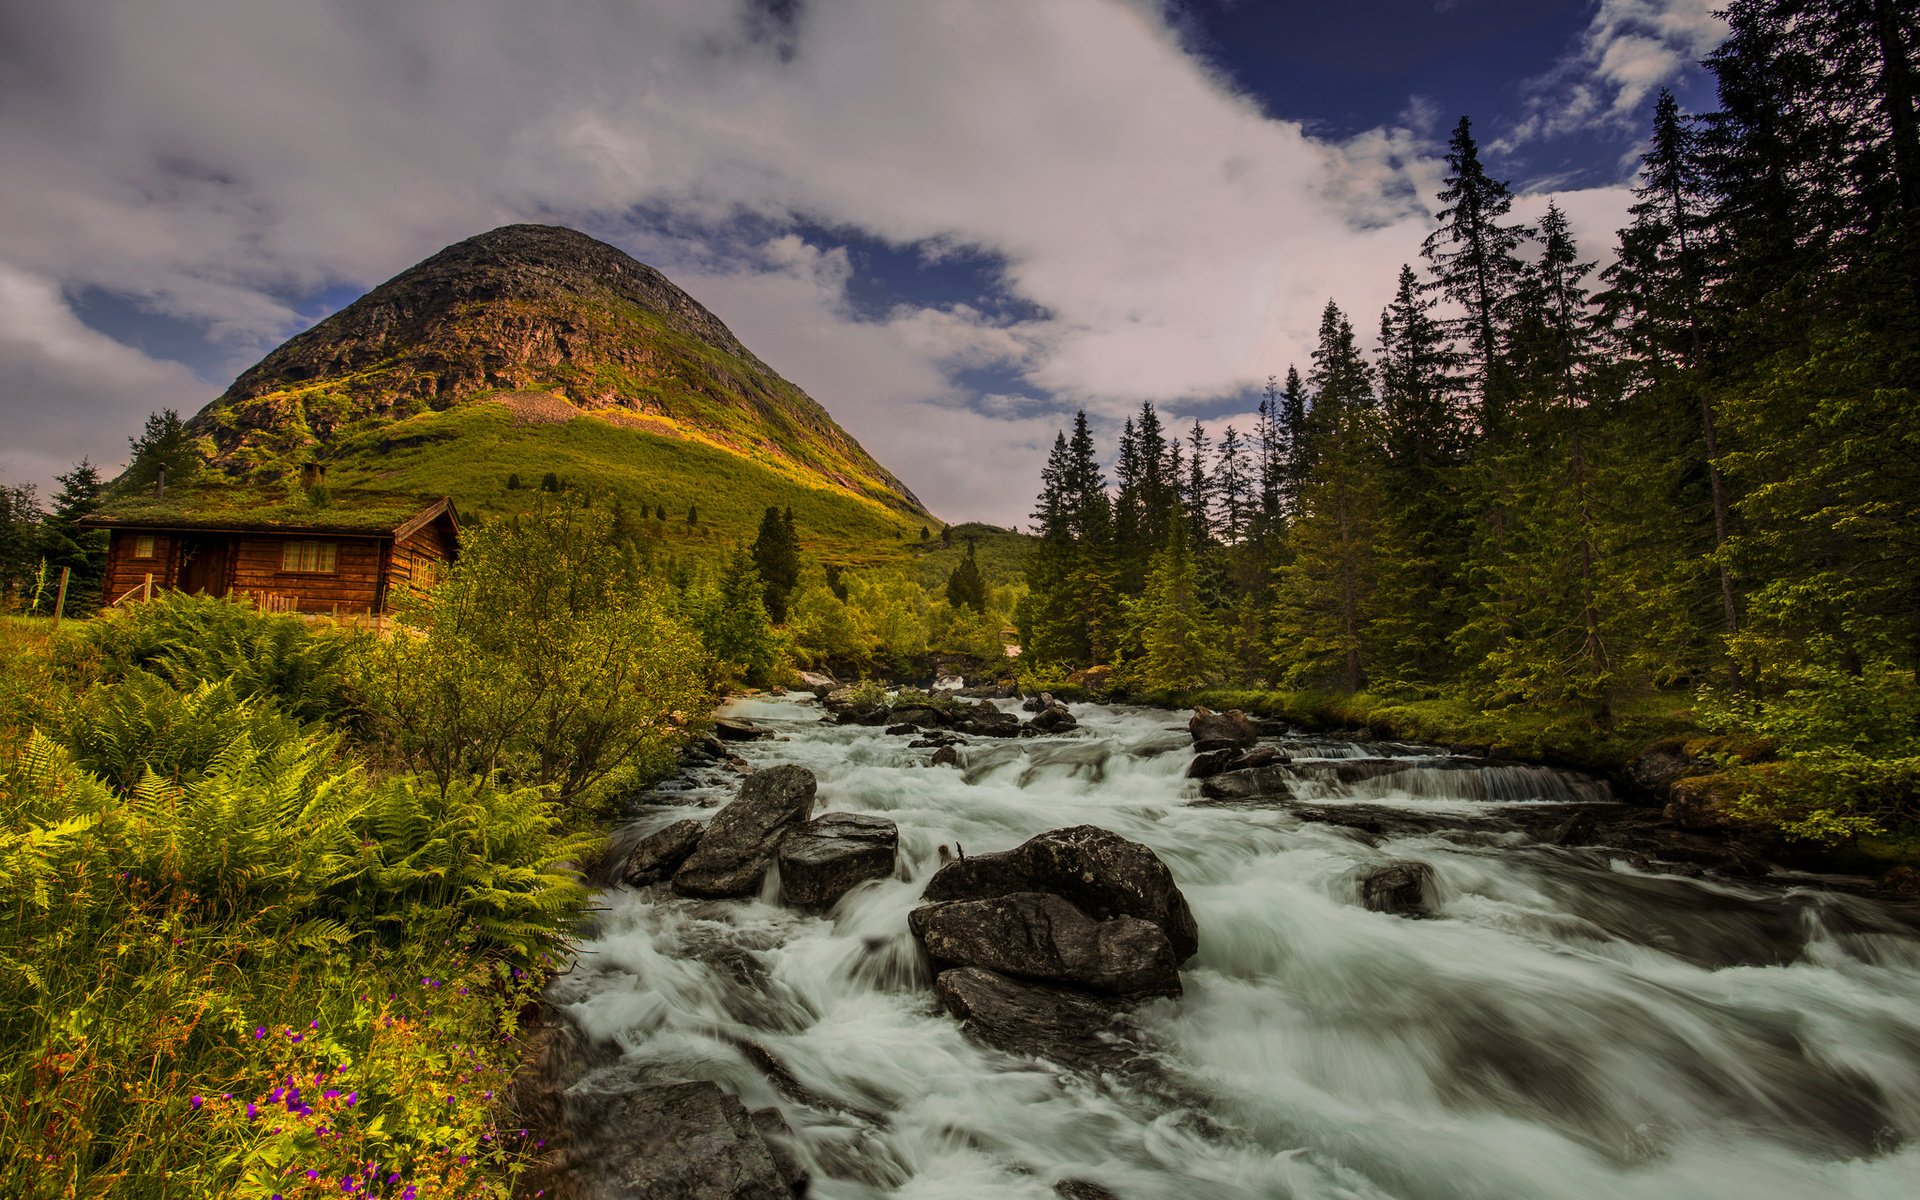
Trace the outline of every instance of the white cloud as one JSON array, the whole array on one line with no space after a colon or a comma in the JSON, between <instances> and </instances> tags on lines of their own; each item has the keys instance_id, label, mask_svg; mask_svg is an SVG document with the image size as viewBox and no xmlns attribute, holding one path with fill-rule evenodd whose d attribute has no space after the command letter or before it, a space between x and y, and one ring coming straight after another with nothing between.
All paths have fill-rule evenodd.
<instances>
[{"instance_id":1,"label":"white cloud","mask_svg":"<svg viewBox=\"0 0 1920 1200\"><path fill-rule=\"evenodd\" d=\"M1335 296L1366 332L1421 238L1438 168L1414 133L1389 127L1334 145L1267 115L1188 52L1160 6L1101 0L982 0L962 5L816 0L783 33L713 0L531 6L512 0L424 0L400 6L348 0L105 0L40 8L0 43L0 260L65 291L104 286L263 350L297 323L287 299L343 282L368 287L451 242L513 219L570 223L638 251L715 309L757 353L803 386L941 512L1008 520L1022 512L1054 419L965 393L953 373L988 366L1020 378L1059 407L1083 404L1107 422L1148 397L1171 407L1235 393L1306 357L1323 303ZM979 250L1004 261L1003 288L1045 315L1010 325L964 305L902 308L871 321L847 307L848 255L789 235L737 243L672 232L730 227L744 215L778 228L795 218L904 245ZM102 413L92 445L120 447L129 427ZM107 408L133 415L157 406L130 384Z\"/></svg>"},{"instance_id":2,"label":"white cloud","mask_svg":"<svg viewBox=\"0 0 1920 1200\"><path fill-rule=\"evenodd\" d=\"M151 358L83 325L53 283L0 262L0 379L4 379L5 437L0 443L0 481L47 483L86 455L107 473L116 472L125 459L126 437L149 412L168 407L190 411L206 400L206 387L184 366Z\"/></svg>"},{"instance_id":3,"label":"white cloud","mask_svg":"<svg viewBox=\"0 0 1920 1200\"><path fill-rule=\"evenodd\" d=\"M1654 91L1681 78L1690 65L1703 59L1726 37L1727 25L1717 13L1726 0L1601 0L1573 52L1532 83L1528 114L1518 126L1493 144L1495 150L1509 150L1528 141L1597 126L1631 127L1649 121Z\"/></svg>"}]
</instances>

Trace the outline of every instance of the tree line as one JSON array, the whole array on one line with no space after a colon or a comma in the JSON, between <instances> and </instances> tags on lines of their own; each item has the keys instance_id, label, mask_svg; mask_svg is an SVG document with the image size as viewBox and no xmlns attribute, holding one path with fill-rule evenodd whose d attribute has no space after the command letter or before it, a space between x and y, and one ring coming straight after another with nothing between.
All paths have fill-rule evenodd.
<instances>
[{"instance_id":1,"label":"tree line","mask_svg":"<svg viewBox=\"0 0 1920 1200\"><path fill-rule=\"evenodd\" d=\"M1231 680L1360 693L1444 689L1490 707L1532 705L1604 728L1635 696L1692 689L1713 718L1761 731L1787 749L1844 746L1888 760L1920 754L1920 522L1920 126L1915 9L1878 0L1739 0L1726 10L1730 35L1705 63L1717 81L1718 110L1690 115L1664 90L1655 104L1630 218L1603 266L1554 203L1536 224L1516 219L1509 184L1489 174L1467 117L1452 131L1436 222L1364 344L1351 316L1329 300L1309 362L1269 379L1250 434L1170 429L1150 402L1122 426L1109 483L1083 413L1058 437L1043 473L1021 633L1028 659L1057 667L1110 662L1137 688L1183 690Z\"/></svg>"}]
</instances>

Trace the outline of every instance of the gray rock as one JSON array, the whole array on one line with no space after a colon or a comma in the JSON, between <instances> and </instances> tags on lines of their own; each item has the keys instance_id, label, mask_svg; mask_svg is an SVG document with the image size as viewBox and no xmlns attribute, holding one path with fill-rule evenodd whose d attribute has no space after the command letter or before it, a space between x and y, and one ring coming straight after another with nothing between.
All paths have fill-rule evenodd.
<instances>
[{"instance_id":1,"label":"gray rock","mask_svg":"<svg viewBox=\"0 0 1920 1200\"><path fill-rule=\"evenodd\" d=\"M1202 752L1253 744L1260 735L1259 725L1239 709L1218 714L1204 707L1195 707L1188 727L1197 749Z\"/></svg>"},{"instance_id":2,"label":"gray rock","mask_svg":"<svg viewBox=\"0 0 1920 1200\"><path fill-rule=\"evenodd\" d=\"M1291 757L1274 746L1255 746L1247 749L1232 747L1198 753L1186 772L1186 777L1192 779L1206 779L1226 772L1291 763Z\"/></svg>"},{"instance_id":3,"label":"gray rock","mask_svg":"<svg viewBox=\"0 0 1920 1200\"><path fill-rule=\"evenodd\" d=\"M1293 797L1297 775L1285 766L1274 765L1227 771L1202 780L1201 791L1203 796L1212 800L1285 799Z\"/></svg>"},{"instance_id":4,"label":"gray rock","mask_svg":"<svg viewBox=\"0 0 1920 1200\"><path fill-rule=\"evenodd\" d=\"M693 851L706 830L705 822L689 819L675 822L640 840L629 854L621 870L620 880L628 886L642 886L668 879Z\"/></svg>"},{"instance_id":5,"label":"gray rock","mask_svg":"<svg viewBox=\"0 0 1920 1200\"><path fill-rule=\"evenodd\" d=\"M817 781L809 770L791 764L753 774L742 784L737 797L714 815L697 847L673 875L673 887L684 895L704 897L727 897L747 894L757 887L788 828L810 817Z\"/></svg>"},{"instance_id":6,"label":"gray rock","mask_svg":"<svg viewBox=\"0 0 1920 1200\"><path fill-rule=\"evenodd\" d=\"M964 967L942 972L935 980L935 991L948 1011L963 1022L963 1030L980 1042L1008 1051L1090 1067L1117 1067L1139 1056L1136 1028L1120 1002L1052 986L1021 982L982 968Z\"/></svg>"},{"instance_id":7,"label":"gray rock","mask_svg":"<svg viewBox=\"0 0 1920 1200\"><path fill-rule=\"evenodd\" d=\"M965 744L965 739L955 734L943 731L935 731L909 742L909 748L916 749L926 749Z\"/></svg>"},{"instance_id":8,"label":"gray rock","mask_svg":"<svg viewBox=\"0 0 1920 1200\"><path fill-rule=\"evenodd\" d=\"M1078 723L1065 706L1056 703L1040 710L1027 724L1027 729L1039 734L1052 734L1068 732L1076 728Z\"/></svg>"},{"instance_id":9,"label":"gray rock","mask_svg":"<svg viewBox=\"0 0 1920 1200\"><path fill-rule=\"evenodd\" d=\"M804 1193L792 1184L741 1102L711 1082L685 1082L646 1087L606 1098L595 1113L597 1155L574 1166L575 1195L636 1200L787 1200Z\"/></svg>"},{"instance_id":10,"label":"gray rock","mask_svg":"<svg viewBox=\"0 0 1920 1200\"><path fill-rule=\"evenodd\" d=\"M891 876L895 867L898 833L895 823L883 818L859 814L829 813L789 831L778 849L782 901L795 907L829 908L859 882Z\"/></svg>"},{"instance_id":11,"label":"gray rock","mask_svg":"<svg viewBox=\"0 0 1920 1200\"><path fill-rule=\"evenodd\" d=\"M952 745L946 745L936 749L930 760L931 765L960 766L960 757L957 749Z\"/></svg>"},{"instance_id":12,"label":"gray rock","mask_svg":"<svg viewBox=\"0 0 1920 1200\"><path fill-rule=\"evenodd\" d=\"M986 737L1017 737L1021 729L1021 720L1013 714L1001 712L990 703L983 701L969 708L957 710L949 715L945 723L947 728L957 733Z\"/></svg>"},{"instance_id":13,"label":"gray rock","mask_svg":"<svg viewBox=\"0 0 1920 1200\"><path fill-rule=\"evenodd\" d=\"M1128 915L1097 922L1057 895L1027 892L980 900L937 903L916 908L909 916L910 927L936 964L974 966L1031 981L1075 986L1115 996L1179 995L1181 986L1172 949L1164 933L1154 923Z\"/></svg>"},{"instance_id":14,"label":"gray rock","mask_svg":"<svg viewBox=\"0 0 1920 1200\"><path fill-rule=\"evenodd\" d=\"M1103 1187L1084 1180L1061 1180L1055 1184L1053 1189L1056 1196L1063 1200L1122 1200L1118 1195Z\"/></svg>"},{"instance_id":15,"label":"gray rock","mask_svg":"<svg viewBox=\"0 0 1920 1200\"><path fill-rule=\"evenodd\" d=\"M793 1154L791 1144L795 1136L791 1127L778 1108L768 1107L752 1110L749 1115L751 1122L766 1144L783 1179L793 1196L802 1197L808 1194L811 1180L809 1172Z\"/></svg>"},{"instance_id":16,"label":"gray rock","mask_svg":"<svg viewBox=\"0 0 1920 1200\"><path fill-rule=\"evenodd\" d=\"M1172 947L1176 963L1191 957L1198 947L1198 931L1189 907L1167 867L1150 848L1094 826L1085 825L1046 832L1009 851L974 856L942 866L929 883L922 898L929 902L986 899L1018 892L1047 892L1060 895L1097 921L1127 915L1158 925Z\"/></svg>"},{"instance_id":17,"label":"gray rock","mask_svg":"<svg viewBox=\"0 0 1920 1200\"><path fill-rule=\"evenodd\" d=\"M1436 890L1431 866L1423 862L1398 860L1363 868L1357 879L1362 905L1369 910L1409 917L1423 917L1432 915Z\"/></svg>"},{"instance_id":18,"label":"gray rock","mask_svg":"<svg viewBox=\"0 0 1920 1200\"><path fill-rule=\"evenodd\" d=\"M766 739L774 736L772 731L756 725L749 721L729 718L715 718L714 723L714 734L723 741L749 741Z\"/></svg>"}]
</instances>

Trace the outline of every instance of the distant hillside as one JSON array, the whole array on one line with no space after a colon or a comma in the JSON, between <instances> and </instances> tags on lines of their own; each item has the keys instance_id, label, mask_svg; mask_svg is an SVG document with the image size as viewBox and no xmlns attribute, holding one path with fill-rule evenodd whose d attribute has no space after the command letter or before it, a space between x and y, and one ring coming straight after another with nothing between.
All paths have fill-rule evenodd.
<instances>
[{"instance_id":1,"label":"distant hillside","mask_svg":"<svg viewBox=\"0 0 1920 1200\"><path fill-rule=\"evenodd\" d=\"M838 561L890 559L932 519L904 483L871 457L820 405L753 355L714 315L652 268L582 233L555 227L516 224L461 242L411 268L273 351L192 420L193 431L211 440L218 475L255 484L291 483L305 461L325 463L330 487L449 494L470 515L519 510L528 500L508 487L511 475L533 490L549 472L579 489L613 494L633 511L667 512L649 532L699 542L750 536L766 505L792 506L804 540ZM699 522L688 527L688 506L698 506Z\"/></svg>"},{"instance_id":2,"label":"distant hillside","mask_svg":"<svg viewBox=\"0 0 1920 1200\"><path fill-rule=\"evenodd\" d=\"M943 589L951 572L966 555L969 543L973 545L978 566L990 587L1003 587L1023 580L1030 548L1039 540L1032 535L983 523L968 522L954 525L947 529L948 543L943 547L939 541L940 527L937 523L930 525L932 540L928 545L914 541L908 544L913 557L910 572L917 581L932 589ZM918 539L917 528L911 536Z\"/></svg>"}]
</instances>

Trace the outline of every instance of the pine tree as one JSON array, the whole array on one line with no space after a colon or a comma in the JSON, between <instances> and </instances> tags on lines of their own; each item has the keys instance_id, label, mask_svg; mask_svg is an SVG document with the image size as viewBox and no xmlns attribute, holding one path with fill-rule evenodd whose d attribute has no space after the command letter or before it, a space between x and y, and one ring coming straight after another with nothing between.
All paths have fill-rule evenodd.
<instances>
[{"instance_id":1,"label":"pine tree","mask_svg":"<svg viewBox=\"0 0 1920 1200\"><path fill-rule=\"evenodd\" d=\"M1505 397L1500 354L1502 313L1521 276L1523 265L1516 251L1532 237L1526 225L1507 221L1513 201L1507 184L1487 176L1472 135L1470 120L1463 115L1450 140L1447 158L1449 173L1439 199L1446 206L1438 213L1438 225L1421 246L1434 276L1434 288L1466 311L1450 324L1456 337L1471 348L1467 355L1479 393L1481 425L1490 436L1497 435L1504 418Z\"/></svg>"},{"instance_id":2,"label":"pine tree","mask_svg":"<svg viewBox=\"0 0 1920 1200\"><path fill-rule=\"evenodd\" d=\"M1297 369L1290 364L1279 397L1278 443L1281 455L1279 506L1283 517L1289 520L1298 514L1300 493L1313 470L1315 455L1308 426L1308 392Z\"/></svg>"},{"instance_id":3,"label":"pine tree","mask_svg":"<svg viewBox=\"0 0 1920 1200\"><path fill-rule=\"evenodd\" d=\"M1182 489L1181 502L1188 520L1190 544L1198 550L1213 542L1211 515L1215 506L1215 482L1207 467L1210 441L1201 422L1196 418L1188 434L1186 471Z\"/></svg>"},{"instance_id":4,"label":"pine tree","mask_svg":"<svg viewBox=\"0 0 1920 1200\"><path fill-rule=\"evenodd\" d=\"M53 500L52 509L41 526L41 553L54 576L63 567L70 569L65 610L70 613L88 613L99 606L106 561L108 535L103 531L85 531L78 528L78 522L98 509L105 487L98 470L85 458L70 471L55 477L60 487Z\"/></svg>"},{"instance_id":5,"label":"pine tree","mask_svg":"<svg viewBox=\"0 0 1920 1200\"><path fill-rule=\"evenodd\" d=\"M1222 540L1230 545L1237 544L1245 537L1256 510L1256 502L1247 463L1246 443L1236 428L1229 425L1222 435L1215 478Z\"/></svg>"},{"instance_id":6,"label":"pine tree","mask_svg":"<svg viewBox=\"0 0 1920 1200\"><path fill-rule=\"evenodd\" d=\"M750 553L764 585L764 603L770 618L775 624L786 624L789 597L798 584L800 572L800 549L789 509L783 514L777 507L767 506Z\"/></svg>"},{"instance_id":7,"label":"pine tree","mask_svg":"<svg viewBox=\"0 0 1920 1200\"><path fill-rule=\"evenodd\" d=\"M747 547L735 545L720 579L719 588L697 623L707 652L721 663L734 665L749 683L765 684L778 658L778 647L764 602L765 588Z\"/></svg>"},{"instance_id":8,"label":"pine tree","mask_svg":"<svg viewBox=\"0 0 1920 1200\"><path fill-rule=\"evenodd\" d=\"M1150 690L1189 691L1214 681L1222 665L1221 634L1202 600L1196 562L1186 535L1190 522L1177 513L1166 545L1154 555L1145 590L1132 607L1134 637L1140 649L1137 660L1129 666L1134 686Z\"/></svg>"},{"instance_id":9,"label":"pine tree","mask_svg":"<svg viewBox=\"0 0 1920 1200\"><path fill-rule=\"evenodd\" d=\"M14 486L0 484L0 609L12 610L28 592L35 578L39 559L39 524L43 517L33 484Z\"/></svg>"},{"instance_id":10,"label":"pine tree","mask_svg":"<svg viewBox=\"0 0 1920 1200\"><path fill-rule=\"evenodd\" d=\"M985 612L987 600L987 586L976 562L974 542L969 538L966 556L949 574L946 587L946 595L949 606L955 608L968 607L977 612Z\"/></svg>"},{"instance_id":11,"label":"pine tree","mask_svg":"<svg viewBox=\"0 0 1920 1200\"><path fill-rule=\"evenodd\" d=\"M166 487L183 486L192 482L199 473L205 462L196 438L176 410L166 409L148 416L140 436L129 439L130 457L128 466L118 483L122 488L152 490L164 472Z\"/></svg>"},{"instance_id":12,"label":"pine tree","mask_svg":"<svg viewBox=\"0 0 1920 1200\"><path fill-rule=\"evenodd\" d=\"M1373 656L1374 597L1381 568L1378 550L1381 506L1378 416L1367 368L1357 349L1350 323L1331 300L1324 312L1309 385L1313 388L1313 403L1306 421L1316 448L1316 469L1299 494L1299 512L1287 531L1290 560L1276 571L1271 624L1273 664L1282 680L1291 685L1332 685L1356 692L1365 686Z\"/></svg>"}]
</instances>

